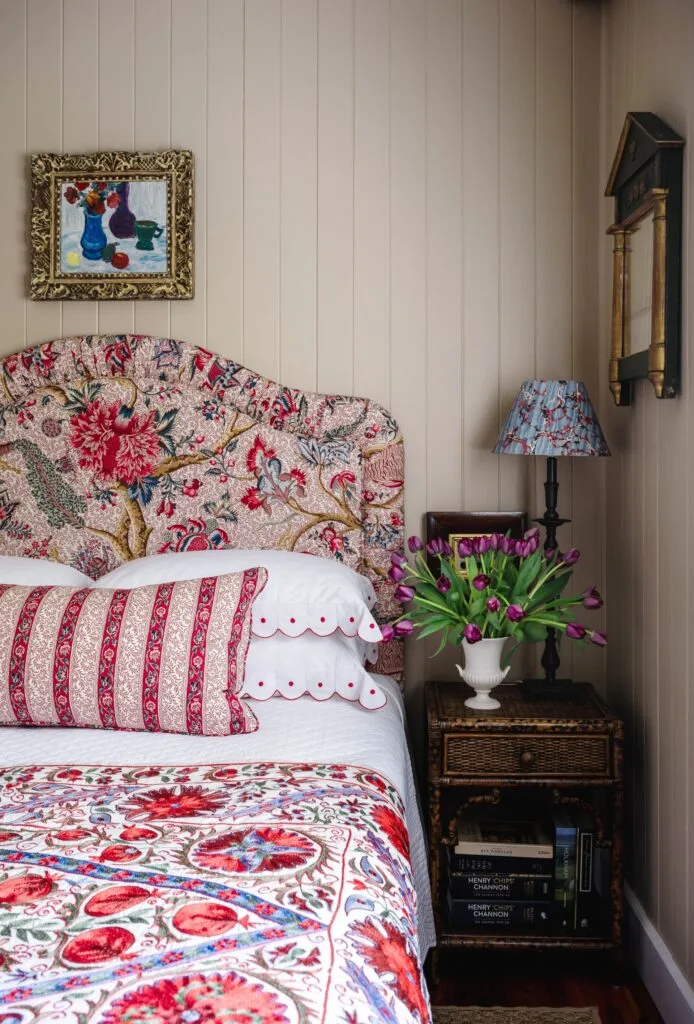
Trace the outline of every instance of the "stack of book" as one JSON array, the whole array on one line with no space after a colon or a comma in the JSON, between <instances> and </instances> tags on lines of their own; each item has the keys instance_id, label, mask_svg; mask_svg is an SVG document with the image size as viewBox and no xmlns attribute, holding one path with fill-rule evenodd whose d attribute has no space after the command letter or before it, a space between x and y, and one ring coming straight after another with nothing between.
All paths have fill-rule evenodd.
<instances>
[{"instance_id":1,"label":"stack of book","mask_svg":"<svg viewBox=\"0 0 694 1024\"><path fill-rule=\"evenodd\" d=\"M604 917L604 879L609 869L607 852L595 848L593 826L589 816L580 809L555 808L544 821L510 821L497 814L478 818L466 817L458 819L458 842L449 850L448 893L449 918L453 927L460 930L507 929L532 933L545 931L593 934L599 931Z\"/></svg>"}]
</instances>

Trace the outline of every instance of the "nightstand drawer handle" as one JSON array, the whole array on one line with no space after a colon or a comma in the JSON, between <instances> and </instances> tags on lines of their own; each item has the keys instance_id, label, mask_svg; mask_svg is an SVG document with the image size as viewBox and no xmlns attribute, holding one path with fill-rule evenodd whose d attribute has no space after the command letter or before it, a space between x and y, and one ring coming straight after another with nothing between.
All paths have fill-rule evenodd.
<instances>
[{"instance_id":1,"label":"nightstand drawer handle","mask_svg":"<svg viewBox=\"0 0 694 1024\"><path fill-rule=\"evenodd\" d=\"M520 766L524 768L528 768L532 767L535 761L535 754L529 750L524 750L520 755L519 760Z\"/></svg>"}]
</instances>

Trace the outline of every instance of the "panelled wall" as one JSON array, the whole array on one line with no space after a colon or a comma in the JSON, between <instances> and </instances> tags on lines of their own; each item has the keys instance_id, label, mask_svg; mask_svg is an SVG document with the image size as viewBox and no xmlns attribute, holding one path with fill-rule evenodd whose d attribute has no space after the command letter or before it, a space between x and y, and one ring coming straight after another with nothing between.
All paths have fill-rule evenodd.
<instances>
[{"instance_id":1,"label":"panelled wall","mask_svg":"<svg viewBox=\"0 0 694 1024\"><path fill-rule=\"evenodd\" d=\"M597 388L597 296L598 140L600 12L595 4L561 0L162 0L0 0L0 267L1 353L74 332L140 332L170 335L208 347L293 386L370 395L394 411L406 437L408 529L418 529L425 509L538 509L543 466L489 454L500 421L525 376L579 375ZM27 152L190 147L196 155L196 297L191 302L26 302ZM561 467L561 509L574 518L573 541L587 550L580 583L601 582L600 467ZM604 656L594 650L581 659L580 674L600 678ZM411 680L437 670L416 649Z\"/></svg>"},{"instance_id":2,"label":"panelled wall","mask_svg":"<svg viewBox=\"0 0 694 1024\"><path fill-rule=\"evenodd\" d=\"M694 364L691 359L694 232L690 199L694 182L694 164L686 148L684 165L683 364L682 396L673 401L655 401L650 383L641 382L632 408L616 410L604 388L603 416L614 451L607 483L607 555L608 629L615 642L608 649L608 697L628 721L632 772L632 886L690 982L694 983L694 704L691 677L694 666L694 581L691 518L694 513L694 418L692 411ZM627 110L655 111L684 136L690 150L694 140L694 4L689 0L615 0L604 8L601 185L605 184ZM601 325L609 326L611 278L610 241L601 237ZM611 201L603 200L603 228L609 224L613 211ZM606 366L609 339L604 329L601 365Z\"/></svg>"}]
</instances>

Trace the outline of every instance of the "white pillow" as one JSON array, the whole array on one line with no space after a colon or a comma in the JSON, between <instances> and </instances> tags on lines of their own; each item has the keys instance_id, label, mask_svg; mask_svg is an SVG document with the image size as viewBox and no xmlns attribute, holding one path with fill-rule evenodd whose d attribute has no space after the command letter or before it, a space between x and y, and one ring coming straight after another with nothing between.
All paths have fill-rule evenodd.
<instances>
[{"instance_id":1,"label":"white pillow","mask_svg":"<svg viewBox=\"0 0 694 1024\"><path fill-rule=\"evenodd\" d=\"M338 632L329 637L320 637L308 632L297 638L288 637L279 633L269 638L253 637L248 648L244 681L240 695L263 701L275 695L292 700L307 694L320 701L326 700L336 695L350 701L357 701L366 709L376 709L385 705L387 698L380 686L364 669L363 656L364 644L360 639L347 637Z\"/></svg>"},{"instance_id":2,"label":"white pillow","mask_svg":"<svg viewBox=\"0 0 694 1024\"><path fill-rule=\"evenodd\" d=\"M125 563L93 584L95 588L127 589L155 583L172 582L226 574L258 566L265 567L269 573L268 584L253 604L252 629L254 635L268 637L280 632L295 638L309 630L320 636L327 636L338 630L347 636L357 636L370 643L382 640L381 632L370 611L376 601L375 591L369 580L336 561L308 554L280 551L218 549L198 552L192 551L153 555Z\"/></svg>"},{"instance_id":3,"label":"white pillow","mask_svg":"<svg viewBox=\"0 0 694 1024\"><path fill-rule=\"evenodd\" d=\"M90 577L67 565L46 559L37 559L28 557L0 555L0 585L5 584L25 586L47 586L90 587L94 582Z\"/></svg>"}]
</instances>

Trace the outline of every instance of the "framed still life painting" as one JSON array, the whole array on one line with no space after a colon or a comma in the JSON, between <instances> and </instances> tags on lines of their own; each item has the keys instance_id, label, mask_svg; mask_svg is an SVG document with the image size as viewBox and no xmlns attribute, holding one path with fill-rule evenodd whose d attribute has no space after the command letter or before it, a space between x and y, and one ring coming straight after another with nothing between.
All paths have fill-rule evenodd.
<instances>
[{"instance_id":1,"label":"framed still life painting","mask_svg":"<svg viewBox=\"0 0 694 1024\"><path fill-rule=\"evenodd\" d=\"M36 154L31 157L31 264L30 295L32 299L192 299L194 286L194 177L192 152L181 149L153 153L131 152L106 152L80 155Z\"/></svg>"}]
</instances>

